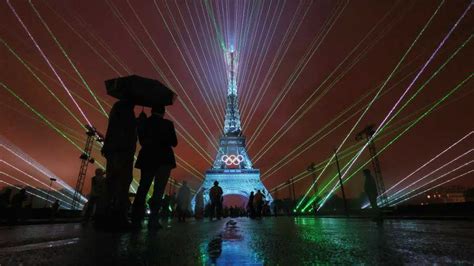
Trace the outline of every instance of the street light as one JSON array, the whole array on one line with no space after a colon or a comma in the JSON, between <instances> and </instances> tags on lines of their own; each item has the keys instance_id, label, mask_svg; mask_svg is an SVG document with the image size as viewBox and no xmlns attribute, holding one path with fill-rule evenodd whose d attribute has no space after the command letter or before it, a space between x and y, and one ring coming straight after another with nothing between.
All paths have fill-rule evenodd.
<instances>
[{"instance_id":1,"label":"street light","mask_svg":"<svg viewBox=\"0 0 474 266\"><path fill-rule=\"evenodd\" d=\"M48 189L47 197L45 201L45 205L44 208L46 208L48 204L50 192L51 192L52 184L54 182L58 179L55 178L50 178L49 191Z\"/></svg>"},{"instance_id":2,"label":"street light","mask_svg":"<svg viewBox=\"0 0 474 266\"><path fill-rule=\"evenodd\" d=\"M313 186L314 184L313 190L314 188L314 193L317 193L316 175L315 173L316 167L316 166L314 162L313 162L308 166L307 170L312 176Z\"/></svg>"}]
</instances>

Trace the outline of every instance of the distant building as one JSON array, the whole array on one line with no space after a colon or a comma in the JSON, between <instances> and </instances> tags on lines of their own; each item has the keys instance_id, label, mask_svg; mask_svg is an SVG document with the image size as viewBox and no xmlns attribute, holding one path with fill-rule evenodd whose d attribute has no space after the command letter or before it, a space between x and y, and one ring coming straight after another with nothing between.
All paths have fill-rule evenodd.
<instances>
[{"instance_id":1,"label":"distant building","mask_svg":"<svg viewBox=\"0 0 474 266\"><path fill-rule=\"evenodd\" d=\"M472 187L464 191L465 200L468 202L474 202L474 187Z\"/></svg>"},{"instance_id":2,"label":"distant building","mask_svg":"<svg viewBox=\"0 0 474 266\"><path fill-rule=\"evenodd\" d=\"M421 195L417 198L416 202L421 205L437 204L444 203L461 203L466 202L465 192L466 188L459 186L451 186L449 187L441 187L435 190L430 191Z\"/></svg>"}]
</instances>

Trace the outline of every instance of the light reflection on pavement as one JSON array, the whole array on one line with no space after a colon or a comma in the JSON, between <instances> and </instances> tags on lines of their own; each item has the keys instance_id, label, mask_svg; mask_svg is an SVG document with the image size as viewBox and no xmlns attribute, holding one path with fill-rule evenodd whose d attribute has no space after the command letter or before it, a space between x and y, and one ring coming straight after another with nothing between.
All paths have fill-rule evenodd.
<instances>
[{"instance_id":1,"label":"light reflection on pavement","mask_svg":"<svg viewBox=\"0 0 474 266\"><path fill-rule=\"evenodd\" d=\"M150 234L145 228L142 232L120 234L97 232L90 228L84 228L77 224L0 227L0 265L36 264L43 265L92 265L96 264L135 265L273 265L298 265L308 263L335 264L434 264L474 264L474 223L469 221L386 220L381 226L367 219L270 217L259 220L251 220L247 218L234 218L235 224L226 219L219 221L190 221L186 223L170 223L165 229Z\"/></svg>"}]
</instances>

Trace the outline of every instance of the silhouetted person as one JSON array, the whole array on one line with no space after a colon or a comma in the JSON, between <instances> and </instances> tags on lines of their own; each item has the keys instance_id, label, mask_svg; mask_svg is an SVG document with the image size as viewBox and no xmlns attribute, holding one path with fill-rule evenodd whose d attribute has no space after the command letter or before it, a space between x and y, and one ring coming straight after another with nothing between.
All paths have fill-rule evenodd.
<instances>
[{"instance_id":1,"label":"silhouetted person","mask_svg":"<svg viewBox=\"0 0 474 266\"><path fill-rule=\"evenodd\" d=\"M219 185L218 181L214 181L214 186L210 189L209 193L211 204L211 208L210 219L212 220L214 216L215 214L217 218L217 219L221 219L222 213L223 191L221 187Z\"/></svg>"},{"instance_id":2,"label":"silhouetted person","mask_svg":"<svg viewBox=\"0 0 474 266\"><path fill-rule=\"evenodd\" d=\"M265 216L269 216L270 214L270 207L267 201L264 201L264 203L262 209L262 215Z\"/></svg>"},{"instance_id":3,"label":"silhouetted person","mask_svg":"<svg viewBox=\"0 0 474 266\"><path fill-rule=\"evenodd\" d=\"M177 139L173 123L171 121L164 118L165 110L165 106L157 106L152 108L152 114L145 122L143 135L140 136L142 145L135 167L141 170L141 179L133 205L132 218L135 225L139 226L144 217L146 195L154 179L154 186L152 198L150 200L150 211L149 228L160 228L159 219L159 211L162 197L172 169L176 167L176 163L173 148L177 146Z\"/></svg>"},{"instance_id":4,"label":"silhouetted person","mask_svg":"<svg viewBox=\"0 0 474 266\"><path fill-rule=\"evenodd\" d=\"M109 121L102 152L107 160L106 175L106 188L107 192L105 212L100 214L99 220L104 219L106 223L111 223L107 226L119 227L118 228L128 227L128 209L130 204L128 196L130 184L133 178L133 164L137 138L137 124L134 112L134 104L126 100L119 100L113 106L110 112Z\"/></svg>"},{"instance_id":5,"label":"silhouetted person","mask_svg":"<svg viewBox=\"0 0 474 266\"><path fill-rule=\"evenodd\" d=\"M378 208L377 201L378 193L375 181L369 169L365 169L364 168L363 173L365 177L364 189L366 194L367 194L372 209L377 210Z\"/></svg>"},{"instance_id":6,"label":"silhouetted person","mask_svg":"<svg viewBox=\"0 0 474 266\"><path fill-rule=\"evenodd\" d=\"M196 219L200 219L203 218L204 214L204 190L202 187L198 192L195 197L195 211L194 209Z\"/></svg>"},{"instance_id":7,"label":"silhouetted person","mask_svg":"<svg viewBox=\"0 0 474 266\"><path fill-rule=\"evenodd\" d=\"M252 191L249 196L247 206L248 212L249 210L249 217L251 218L255 218L255 214L254 199L254 192Z\"/></svg>"},{"instance_id":8,"label":"silhouetted person","mask_svg":"<svg viewBox=\"0 0 474 266\"><path fill-rule=\"evenodd\" d=\"M257 190L257 192L254 197L254 203L256 211L256 216L260 218L262 215L262 211L264 202L263 200L265 196L262 194L260 190Z\"/></svg>"},{"instance_id":9,"label":"silhouetted person","mask_svg":"<svg viewBox=\"0 0 474 266\"><path fill-rule=\"evenodd\" d=\"M83 223L87 223L89 220L97 205L97 203L101 197L104 197L105 189L105 173L103 169L99 168L98 167L95 171L95 175L91 178L91 190L88 202L87 203L83 221Z\"/></svg>"},{"instance_id":10,"label":"silhouetted person","mask_svg":"<svg viewBox=\"0 0 474 266\"><path fill-rule=\"evenodd\" d=\"M186 181L183 181L182 185L179 190L177 196L177 206L176 210L177 210L178 221L179 221L185 222L185 220L191 199L191 192L188 186Z\"/></svg>"}]
</instances>

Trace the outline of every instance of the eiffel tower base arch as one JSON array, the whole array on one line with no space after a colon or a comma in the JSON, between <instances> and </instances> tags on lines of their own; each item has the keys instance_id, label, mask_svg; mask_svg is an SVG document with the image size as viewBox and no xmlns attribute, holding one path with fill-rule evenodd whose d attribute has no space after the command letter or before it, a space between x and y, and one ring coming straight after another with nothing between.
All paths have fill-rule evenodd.
<instances>
[{"instance_id":1,"label":"eiffel tower base arch","mask_svg":"<svg viewBox=\"0 0 474 266\"><path fill-rule=\"evenodd\" d=\"M204 189L204 205L210 204L209 193L209 189L213 186L215 181L218 181L223 191L223 196L230 195L239 195L248 198L251 192L259 190L265 195L265 201L269 201L269 204L274 200L263 184L260 179L260 171L257 169L211 169L207 171L206 170L205 179L199 190ZM194 212L195 198L194 196L191 205Z\"/></svg>"}]
</instances>

